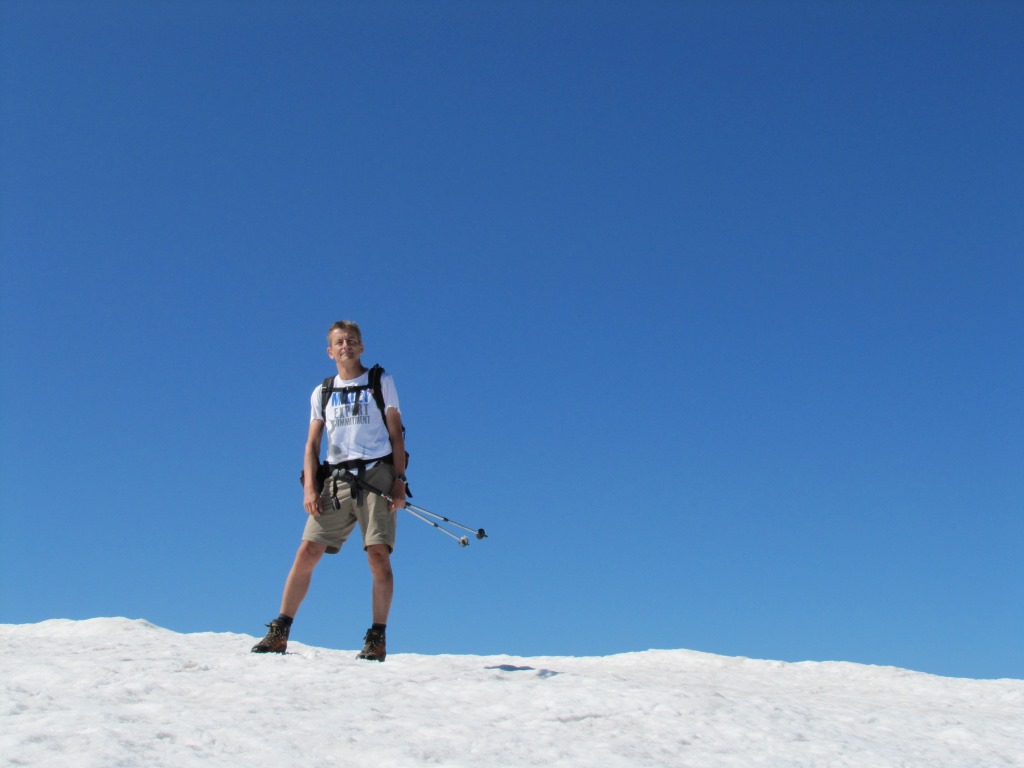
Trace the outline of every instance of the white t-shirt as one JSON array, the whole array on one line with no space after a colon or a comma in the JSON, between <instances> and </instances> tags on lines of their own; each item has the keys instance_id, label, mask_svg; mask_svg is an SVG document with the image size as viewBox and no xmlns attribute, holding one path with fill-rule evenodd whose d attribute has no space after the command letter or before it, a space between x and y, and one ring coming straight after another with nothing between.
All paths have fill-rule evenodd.
<instances>
[{"instance_id":1,"label":"white t-shirt","mask_svg":"<svg viewBox=\"0 0 1024 768\"><path fill-rule=\"evenodd\" d=\"M334 389L326 408L326 417L321 411L321 384L315 388L310 399L311 409L310 420L324 420L328 437L327 462L334 464L353 459L376 459L390 454L392 449L388 432L380 411L370 389L365 389L348 393L337 391L346 387L368 385L368 371L357 378L344 381L339 374L334 380ZM392 409L400 412L399 402L392 376L384 372L381 383L386 411ZM353 414L357 397L359 404L358 414Z\"/></svg>"}]
</instances>

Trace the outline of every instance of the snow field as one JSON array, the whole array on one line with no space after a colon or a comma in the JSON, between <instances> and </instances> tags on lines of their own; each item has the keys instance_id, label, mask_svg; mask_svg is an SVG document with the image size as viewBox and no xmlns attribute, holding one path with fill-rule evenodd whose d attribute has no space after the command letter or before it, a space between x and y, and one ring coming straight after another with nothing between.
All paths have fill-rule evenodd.
<instances>
[{"instance_id":1,"label":"snow field","mask_svg":"<svg viewBox=\"0 0 1024 768\"><path fill-rule=\"evenodd\" d=\"M178 634L139 620L118 619L54 620L32 625L0 625L7 653L2 657L3 703L0 707L0 765L93 768L117 766L311 766L461 766L470 767L563 766L719 768L725 766L919 766L923 768L1024 767L1024 680L985 681L942 678L900 669L831 662L790 664L673 650L588 658L394 654L382 665L355 660L356 650L331 650L291 642L287 656L249 654L254 637L224 633Z\"/></svg>"}]
</instances>

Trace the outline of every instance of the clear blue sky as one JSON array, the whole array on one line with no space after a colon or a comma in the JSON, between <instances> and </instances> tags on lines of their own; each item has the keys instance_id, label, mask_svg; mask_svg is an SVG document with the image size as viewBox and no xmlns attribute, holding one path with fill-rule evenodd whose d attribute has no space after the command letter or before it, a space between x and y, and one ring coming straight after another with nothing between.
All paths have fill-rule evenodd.
<instances>
[{"instance_id":1,"label":"clear blue sky","mask_svg":"<svg viewBox=\"0 0 1024 768\"><path fill-rule=\"evenodd\" d=\"M304 519L298 479L312 387L333 370L323 334L334 319L361 322L368 361L394 373L407 426L415 502L492 534L464 549L408 515L401 518L388 649L393 652L590 655L668 647L783 660L840 659L972 677L1024 677L1024 321L1024 6L1015 2L826 3L744 2L55 2L3 3L0 180L2 284L2 623L123 614L177 630L259 633L275 612ZM295 627L297 641L355 649L369 621L369 575L362 552L351 547L322 565Z\"/></svg>"}]
</instances>

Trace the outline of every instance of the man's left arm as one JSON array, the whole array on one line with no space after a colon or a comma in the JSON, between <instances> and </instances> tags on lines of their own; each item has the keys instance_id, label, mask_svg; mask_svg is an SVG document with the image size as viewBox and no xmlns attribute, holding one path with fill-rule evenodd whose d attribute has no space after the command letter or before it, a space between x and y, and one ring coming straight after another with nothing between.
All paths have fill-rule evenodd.
<instances>
[{"instance_id":1,"label":"man's left arm","mask_svg":"<svg viewBox=\"0 0 1024 768\"><path fill-rule=\"evenodd\" d=\"M386 413L386 425L391 443L394 473L396 477L393 483L390 495L392 499L391 506L392 512L406 506L406 483L403 479L406 471L406 455L401 415L397 408L389 408Z\"/></svg>"}]
</instances>

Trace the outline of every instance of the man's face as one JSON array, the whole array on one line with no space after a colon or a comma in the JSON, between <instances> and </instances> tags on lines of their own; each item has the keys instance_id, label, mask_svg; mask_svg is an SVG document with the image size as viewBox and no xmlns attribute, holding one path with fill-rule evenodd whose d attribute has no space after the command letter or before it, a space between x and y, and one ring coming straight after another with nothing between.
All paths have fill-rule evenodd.
<instances>
[{"instance_id":1,"label":"man's face","mask_svg":"<svg viewBox=\"0 0 1024 768\"><path fill-rule=\"evenodd\" d=\"M359 359L363 351L363 346L359 336L356 332L349 330L337 329L331 332L328 350L328 355L337 361Z\"/></svg>"}]
</instances>

